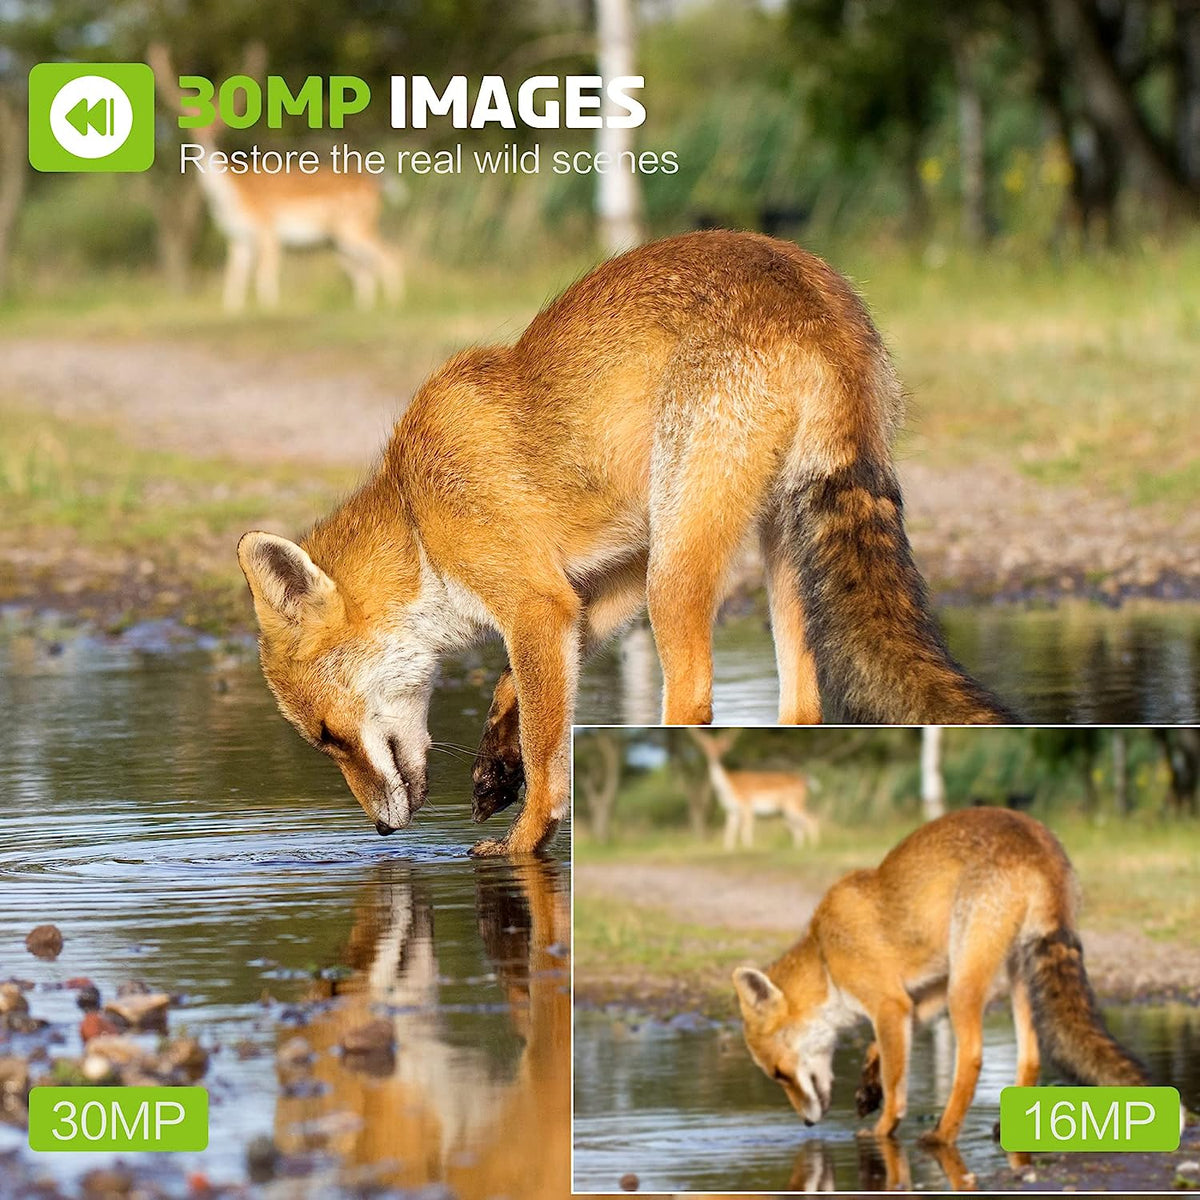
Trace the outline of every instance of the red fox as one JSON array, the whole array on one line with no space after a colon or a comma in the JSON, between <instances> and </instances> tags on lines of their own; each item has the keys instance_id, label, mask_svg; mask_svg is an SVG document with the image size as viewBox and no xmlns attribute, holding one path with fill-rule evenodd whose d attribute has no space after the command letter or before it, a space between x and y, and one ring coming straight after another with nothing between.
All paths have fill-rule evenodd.
<instances>
[{"instance_id":1,"label":"red fox","mask_svg":"<svg viewBox=\"0 0 1200 1200\"><path fill-rule=\"evenodd\" d=\"M568 746L580 663L647 604L664 678L663 721L702 725L712 718L711 629L731 561L749 533L762 540L781 687L780 722L810 723L830 714L871 722L966 723L1006 721L1012 715L951 659L933 618L907 540L888 443L901 417L902 395L886 351L858 295L830 266L792 244L757 235L714 231L667 238L604 263L543 309L513 346L475 348L456 355L421 386L397 424L374 477L297 543L259 531L244 535L238 549L259 619L261 662L282 711L308 741L333 757L380 834L405 827L425 798L426 716L438 658L490 633L504 638L512 668L500 680L477 766L478 817L510 803L524 778L525 807L505 837L476 844L476 854L529 853L545 843L568 810Z\"/></svg>"},{"instance_id":2,"label":"red fox","mask_svg":"<svg viewBox=\"0 0 1200 1200\"><path fill-rule=\"evenodd\" d=\"M948 1009L957 1048L951 1096L935 1128L922 1139L935 1144L953 1144L972 1100L981 1066L983 1011L1000 968L1007 969L1017 1041L1017 1086L1036 1085L1042 1052L1064 1072L1084 1084L1143 1085L1146 1071L1107 1032L1086 975L1075 919L1077 883L1064 849L1047 828L1026 815L989 807L957 811L920 827L891 851L877 869L853 871L832 887L818 906L805 937L765 972L744 966L734 972L747 1045L758 1067L781 1084L790 1102L808 1125L822 1118L831 1103L833 1050L839 1031L867 1017L877 1040L868 1055L867 1091L876 1056L884 1106L873 1133L889 1137L905 1113L907 1070L913 1024ZM860 1111L875 1107L860 1096Z\"/></svg>"}]
</instances>

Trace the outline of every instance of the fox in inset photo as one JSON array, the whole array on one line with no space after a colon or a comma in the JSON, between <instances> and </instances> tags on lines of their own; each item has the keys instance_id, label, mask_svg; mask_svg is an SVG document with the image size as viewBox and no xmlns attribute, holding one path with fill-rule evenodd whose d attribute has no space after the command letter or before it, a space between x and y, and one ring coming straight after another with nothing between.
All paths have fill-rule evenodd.
<instances>
[{"instance_id":1,"label":"fox in inset photo","mask_svg":"<svg viewBox=\"0 0 1200 1200\"><path fill-rule=\"evenodd\" d=\"M832 887L818 905L805 937L765 971L743 966L733 973L749 1051L759 1068L781 1084L789 1101L808 1125L817 1122L831 1106L833 1053L839 1032L866 1018L876 1034L857 1101L861 1116L883 1102L873 1133L890 1137L905 1114L908 1064L914 1024L948 1010L956 1048L952 1092L937 1124L922 1140L936 1145L954 1143L973 1098L982 1063L983 1013L998 975L1007 973L1017 1044L1017 1086L1036 1085L1043 1056L1074 1081L1094 1085L1145 1085L1147 1071L1108 1034L1088 980L1076 924L1077 882L1063 847L1043 824L1024 814L991 807L957 811L923 825L897 845L877 868L851 872Z\"/></svg>"},{"instance_id":2,"label":"fox in inset photo","mask_svg":"<svg viewBox=\"0 0 1200 1200\"><path fill-rule=\"evenodd\" d=\"M902 419L903 395L883 342L852 286L824 262L793 244L754 234L709 231L654 242L602 264L542 310L512 347L480 347L459 353L424 383L399 419L374 477L297 543L262 531L245 534L238 548L259 621L262 665L281 709L306 740L333 757L381 835L407 826L426 798L427 709L439 659L488 634L503 638L511 665L499 682L476 765L477 817L505 808L526 785L524 808L505 838L480 841L477 854L526 853L546 844L569 806L569 735L581 662L647 605L664 677L663 723L693 725L712 721L712 628L731 564L748 536L762 542L779 676L781 723L810 723L829 717L878 723L993 723L1013 715L952 660L935 620L906 535L889 445Z\"/></svg>"}]
</instances>

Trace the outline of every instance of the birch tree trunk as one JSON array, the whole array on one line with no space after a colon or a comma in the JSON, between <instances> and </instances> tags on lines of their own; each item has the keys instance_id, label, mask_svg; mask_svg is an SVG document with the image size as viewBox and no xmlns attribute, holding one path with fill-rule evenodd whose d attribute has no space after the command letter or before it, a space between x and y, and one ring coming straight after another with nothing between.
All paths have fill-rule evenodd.
<instances>
[{"instance_id":1,"label":"birch tree trunk","mask_svg":"<svg viewBox=\"0 0 1200 1200\"><path fill-rule=\"evenodd\" d=\"M1112 749L1114 784L1114 796L1116 812L1121 817L1128 815L1130 806L1127 744L1125 730L1117 729L1112 732Z\"/></svg>"},{"instance_id":2,"label":"birch tree trunk","mask_svg":"<svg viewBox=\"0 0 1200 1200\"><path fill-rule=\"evenodd\" d=\"M970 35L955 29L950 37L956 85L959 130L961 210L961 222L964 239L972 246L982 246L988 239L988 226L986 204L985 121L983 102L978 76L979 46Z\"/></svg>"},{"instance_id":3,"label":"birch tree trunk","mask_svg":"<svg viewBox=\"0 0 1200 1200\"><path fill-rule=\"evenodd\" d=\"M621 153L635 151L635 129L609 127L605 122L597 132L597 151L609 155L608 170L597 172L597 207L601 245L606 254L620 253L640 243L644 238L640 184L638 174L617 166ZM633 0L596 0L598 68L606 83L613 78L634 74L634 39ZM619 111L604 94L600 117L605 118Z\"/></svg>"},{"instance_id":4,"label":"birch tree trunk","mask_svg":"<svg viewBox=\"0 0 1200 1200\"><path fill-rule=\"evenodd\" d=\"M945 788L941 760L943 727L938 726L924 726L922 730L921 755L921 797L924 820L933 820L945 814Z\"/></svg>"}]
</instances>

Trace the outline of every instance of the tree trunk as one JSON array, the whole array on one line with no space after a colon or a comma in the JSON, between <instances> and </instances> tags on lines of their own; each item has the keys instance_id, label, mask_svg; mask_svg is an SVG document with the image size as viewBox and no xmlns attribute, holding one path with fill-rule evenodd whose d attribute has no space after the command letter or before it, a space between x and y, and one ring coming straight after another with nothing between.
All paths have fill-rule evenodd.
<instances>
[{"instance_id":1,"label":"tree trunk","mask_svg":"<svg viewBox=\"0 0 1200 1200\"><path fill-rule=\"evenodd\" d=\"M1176 729L1160 729L1155 731L1164 752L1170 776L1167 806L1175 815L1197 815L1200 786L1200 728L1187 727Z\"/></svg>"},{"instance_id":2,"label":"tree trunk","mask_svg":"<svg viewBox=\"0 0 1200 1200\"><path fill-rule=\"evenodd\" d=\"M10 284L10 265L13 237L23 201L29 167L26 152L23 113L8 95L0 93L0 299L7 295Z\"/></svg>"},{"instance_id":3,"label":"tree trunk","mask_svg":"<svg viewBox=\"0 0 1200 1200\"><path fill-rule=\"evenodd\" d=\"M921 797L924 820L932 820L945 815L945 788L941 760L943 728L939 726L924 726L921 732Z\"/></svg>"},{"instance_id":4,"label":"tree trunk","mask_svg":"<svg viewBox=\"0 0 1200 1200\"><path fill-rule=\"evenodd\" d=\"M154 177L147 175L144 179L144 194L155 218L157 259L160 272L169 289L180 294L186 293L190 280L192 257L201 226L204 203L200 190L194 183L176 176Z\"/></svg>"},{"instance_id":5,"label":"tree trunk","mask_svg":"<svg viewBox=\"0 0 1200 1200\"><path fill-rule=\"evenodd\" d=\"M985 244L989 235L987 208L985 144L985 121L982 95L978 77L979 46L977 41L964 31L954 29L950 39L956 84L959 131L961 214L962 233L967 244L978 247Z\"/></svg>"},{"instance_id":6,"label":"tree trunk","mask_svg":"<svg viewBox=\"0 0 1200 1200\"><path fill-rule=\"evenodd\" d=\"M1158 197L1170 212L1194 215L1200 207L1200 193L1187 186L1169 152L1159 143L1121 75L1096 26L1096 14L1081 0L1048 0L1058 42L1073 69L1089 113L1099 128L1112 136L1141 174L1149 190Z\"/></svg>"},{"instance_id":7,"label":"tree trunk","mask_svg":"<svg viewBox=\"0 0 1200 1200\"><path fill-rule=\"evenodd\" d=\"M619 165L621 153L635 151L634 129L610 127L605 123L597 132L597 150L610 156L608 170L597 172L597 205L601 246L607 254L620 253L644 241L639 175ZM632 0L597 0L596 5L599 74L607 81L634 73L634 25ZM601 117L605 118L620 113L605 94L601 108Z\"/></svg>"},{"instance_id":8,"label":"tree trunk","mask_svg":"<svg viewBox=\"0 0 1200 1200\"><path fill-rule=\"evenodd\" d=\"M1119 817L1126 817L1130 811L1127 742L1125 730L1117 729L1112 732L1112 746L1115 810Z\"/></svg>"},{"instance_id":9,"label":"tree trunk","mask_svg":"<svg viewBox=\"0 0 1200 1200\"><path fill-rule=\"evenodd\" d=\"M594 766L586 772L584 782L591 828L594 837L600 842L607 842L611 835L611 822L620 781L620 748L615 738L608 734L598 733L592 735L590 740L596 752L596 760Z\"/></svg>"},{"instance_id":10,"label":"tree trunk","mask_svg":"<svg viewBox=\"0 0 1200 1200\"><path fill-rule=\"evenodd\" d=\"M1094 752L1090 749L1085 749L1081 754L1081 763L1080 767L1084 792L1084 802L1086 814L1090 817L1094 817L1097 813L1099 808L1099 796L1094 775L1095 759Z\"/></svg>"},{"instance_id":11,"label":"tree trunk","mask_svg":"<svg viewBox=\"0 0 1200 1200\"><path fill-rule=\"evenodd\" d=\"M1179 165L1184 179L1195 189L1200 189L1200 5L1194 0L1175 0L1176 91L1174 109L1174 137Z\"/></svg>"},{"instance_id":12,"label":"tree trunk","mask_svg":"<svg viewBox=\"0 0 1200 1200\"><path fill-rule=\"evenodd\" d=\"M908 238L915 241L923 239L928 231L930 223L930 206L921 175L921 134L916 128L906 128L902 134L902 179L906 200L905 232Z\"/></svg>"}]
</instances>

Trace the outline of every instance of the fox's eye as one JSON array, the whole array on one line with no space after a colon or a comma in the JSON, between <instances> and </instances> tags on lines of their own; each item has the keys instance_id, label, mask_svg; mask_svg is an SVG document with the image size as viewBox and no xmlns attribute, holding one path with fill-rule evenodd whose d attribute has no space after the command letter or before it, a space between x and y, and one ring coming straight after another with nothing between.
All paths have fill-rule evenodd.
<instances>
[{"instance_id":1,"label":"fox's eye","mask_svg":"<svg viewBox=\"0 0 1200 1200\"><path fill-rule=\"evenodd\" d=\"M786 1084L790 1082L790 1077L783 1070L776 1068L773 1074L774 1080L783 1084Z\"/></svg>"},{"instance_id":2,"label":"fox's eye","mask_svg":"<svg viewBox=\"0 0 1200 1200\"><path fill-rule=\"evenodd\" d=\"M324 722L322 722L319 730L318 741L321 746L346 751L348 748L346 742L332 733Z\"/></svg>"}]
</instances>

